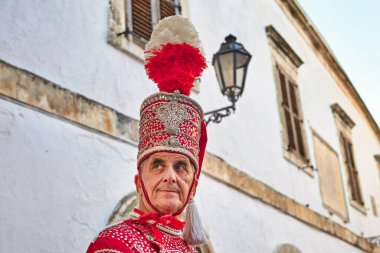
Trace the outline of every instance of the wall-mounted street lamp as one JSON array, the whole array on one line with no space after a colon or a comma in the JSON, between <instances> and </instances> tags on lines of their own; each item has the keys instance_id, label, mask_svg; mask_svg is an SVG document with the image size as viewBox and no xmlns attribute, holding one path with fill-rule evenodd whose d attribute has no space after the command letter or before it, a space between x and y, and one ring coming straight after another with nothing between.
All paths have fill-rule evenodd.
<instances>
[{"instance_id":1,"label":"wall-mounted street lamp","mask_svg":"<svg viewBox=\"0 0 380 253\"><path fill-rule=\"evenodd\" d=\"M218 52L214 54L212 62L213 66L214 66L217 78L222 94L227 96L233 105L205 113L204 115L209 117L205 121L207 126L209 122L220 123L223 118L230 115L231 113L235 111L235 104L240 96L242 95L244 88L247 70L251 57L250 53L247 51L241 43L236 42L236 37L232 35L227 35Z\"/></svg>"}]
</instances>

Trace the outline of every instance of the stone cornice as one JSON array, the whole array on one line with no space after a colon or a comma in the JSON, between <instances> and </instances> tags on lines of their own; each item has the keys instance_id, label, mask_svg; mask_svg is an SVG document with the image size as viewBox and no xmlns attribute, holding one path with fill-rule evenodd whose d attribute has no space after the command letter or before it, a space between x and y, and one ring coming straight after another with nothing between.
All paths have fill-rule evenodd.
<instances>
[{"instance_id":1,"label":"stone cornice","mask_svg":"<svg viewBox=\"0 0 380 253\"><path fill-rule=\"evenodd\" d=\"M338 115L340 115L339 116L347 126L351 129L355 126L355 124L352 120L339 105L339 104L336 103L332 105L331 106L332 111Z\"/></svg>"},{"instance_id":2,"label":"stone cornice","mask_svg":"<svg viewBox=\"0 0 380 253\"><path fill-rule=\"evenodd\" d=\"M19 69L0 60L0 95L6 98L29 106L33 108L58 117L58 118L66 120L85 128L116 138L122 141L137 145L138 139L138 121L127 116L109 107L66 89L63 88L45 79L35 75L27 71Z\"/></svg>"},{"instance_id":3,"label":"stone cornice","mask_svg":"<svg viewBox=\"0 0 380 253\"><path fill-rule=\"evenodd\" d=\"M327 45L327 44L309 19L295 0L276 0L276 1L307 42L327 68L335 79L340 88L351 98L353 103L359 110L367 121L380 143L380 131L379 127L370 113L348 77Z\"/></svg>"},{"instance_id":4,"label":"stone cornice","mask_svg":"<svg viewBox=\"0 0 380 253\"><path fill-rule=\"evenodd\" d=\"M26 71L0 61L0 98L4 98L63 120L68 121L86 129L129 144L136 145L138 140L138 121L120 113L111 108L61 87L51 82ZM290 216L295 218L308 225L342 240L367 252L380 253L380 248L375 248L368 240L355 234L346 228L310 209L241 171L214 155L206 152L203 168L203 173L221 182Z\"/></svg>"},{"instance_id":5,"label":"stone cornice","mask_svg":"<svg viewBox=\"0 0 380 253\"><path fill-rule=\"evenodd\" d=\"M267 35L273 42L280 51L286 56L287 56L294 65L297 68L303 64L303 62L301 59L294 51L285 40L272 25L266 27L266 31Z\"/></svg>"}]
</instances>

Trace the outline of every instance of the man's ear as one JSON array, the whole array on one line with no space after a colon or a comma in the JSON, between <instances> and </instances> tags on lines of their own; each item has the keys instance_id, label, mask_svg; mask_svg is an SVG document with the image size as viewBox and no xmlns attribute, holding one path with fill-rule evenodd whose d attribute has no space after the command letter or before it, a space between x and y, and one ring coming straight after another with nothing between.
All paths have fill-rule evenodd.
<instances>
[{"instance_id":1,"label":"man's ear","mask_svg":"<svg viewBox=\"0 0 380 253\"><path fill-rule=\"evenodd\" d=\"M190 197L189 199L192 200L194 199L196 192L198 183L198 179L194 179L194 181L193 186L191 190Z\"/></svg>"},{"instance_id":2,"label":"man's ear","mask_svg":"<svg viewBox=\"0 0 380 253\"><path fill-rule=\"evenodd\" d=\"M139 174L136 174L134 178L135 188L136 186L136 191L139 197L140 196L142 195L142 191L140 181Z\"/></svg>"}]
</instances>

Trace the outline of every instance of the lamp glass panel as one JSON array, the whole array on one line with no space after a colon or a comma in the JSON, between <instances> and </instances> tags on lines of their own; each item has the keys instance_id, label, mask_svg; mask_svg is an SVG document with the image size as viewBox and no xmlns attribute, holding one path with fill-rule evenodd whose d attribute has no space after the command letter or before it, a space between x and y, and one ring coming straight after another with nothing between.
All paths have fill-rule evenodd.
<instances>
[{"instance_id":1,"label":"lamp glass panel","mask_svg":"<svg viewBox=\"0 0 380 253\"><path fill-rule=\"evenodd\" d=\"M245 66L249 58L249 56L245 54L238 52L236 54L236 68L239 68Z\"/></svg>"},{"instance_id":2,"label":"lamp glass panel","mask_svg":"<svg viewBox=\"0 0 380 253\"><path fill-rule=\"evenodd\" d=\"M222 92L224 88L223 85L223 81L221 76L220 67L222 66L219 66L219 57L216 57L214 62L214 66L213 64L216 74L218 83L220 87L220 89Z\"/></svg>"},{"instance_id":3,"label":"lamp glass panel","mask_svg":"<svg viewBox=\"0 0 380 253\"><path fill-rule=\"evenodd\" d=\"M221 69L223 76L224 80L224 84L226 88L230 87L234 85L234 62L233 58L234 54L233 52L229 53L226 53L219 56L219 59L221 64L222 70Z\"/></svg>"},{"instance_id":4,"label":"lamp glass panel","mask_svg":"<svg viewBox=\"0 0 380 253\"><path fill-rule=\"evenodd\" d=\"M243 81L245 69L246 68L242 67L237 69L236 70L236 86L240 88L244 87L243 86ZM234 94L237 95L241 95L239 94ZM240 89L239 92L240 94Z\"/></svg>"}]
</instances>

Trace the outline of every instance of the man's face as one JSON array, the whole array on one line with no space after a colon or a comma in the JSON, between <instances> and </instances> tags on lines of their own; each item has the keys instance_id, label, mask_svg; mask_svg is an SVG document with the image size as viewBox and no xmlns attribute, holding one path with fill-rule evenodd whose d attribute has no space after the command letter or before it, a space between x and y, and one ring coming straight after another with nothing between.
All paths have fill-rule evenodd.
<instances>
[{"instance_id":1,"label":"man's face","mask_svg":"<svg viewBox=\"0 0 380 253\"><path fill-rule=\"evenodd\" d=\"M195 171L189 160L186 156L180 154L165 152L159 152L152 155L143 162L140 167L142 180L144 184L146 192L153 206L159 210L162 214L172 213L176 213L185 203L194 179ZM154 212L146 200L141 187L141 184L137 175L135 179L136 188L138 193L141 197L140 204L140 210L146 213ZM190 200L195 193L195 188L194 186L190 196Z\"/></svg>"}]
</instances>

